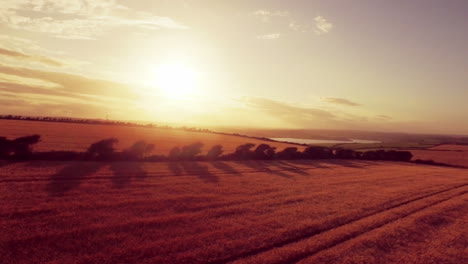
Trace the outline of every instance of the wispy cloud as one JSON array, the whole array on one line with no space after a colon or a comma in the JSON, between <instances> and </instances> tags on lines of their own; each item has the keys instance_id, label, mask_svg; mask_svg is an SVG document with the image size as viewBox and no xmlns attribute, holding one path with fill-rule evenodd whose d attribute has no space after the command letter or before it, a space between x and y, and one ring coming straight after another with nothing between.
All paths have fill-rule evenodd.
<instances>
[{"instance_id":1,"label":"wispy cloud","mask_svg":"<svg viewBox=\"0 0 468 264\"><path fill-rule=\"evenodd\" d=\"M257 39L264 40L274 40L280 38L281 34L279 33L275 33L271 34L261 35L257 36Z\"/></svg>"},{"instance_id":2,"label":"wispy cloud","mask_svg":"<svg viewBox=\"0 0 468 264\"><path fill-rule=\"evenodd\" d=\"M289 24L289 28L294 31L303 32L307 32L309 30L309 26L302 24L300 24L295 21L291 21Z\"/></svg>"},{"instance_id":3,"label":"wispy cloud","mask_svg":"<svg viewBox=\"0 0 468 264\"><path fill-rule=\"evenodd\" d=\"M386 115L377 115L376 118L380 121L388 121L394 119L390 116Z\"/></svg>"},{"instance_id":4,"label":"wispy cloud","mask_svg":"<svg viewBox=\"0 0 468 264\"><path fill-rule=\"evenodd\" d=\"M56 37L70 39L94 39L105 32L114 28L125 27L134 27L153 30L162 28L179 29L186 29L188 27L177 22L168 17L154 15L148 12L134 10L118 3L112 0L85 0L81 1L67 0L46 0L42 1L28 0L17 1L15 0L5 0L0 7L0 22L12 28L26 30L51 34Z\"/></svg>"},{"instance_id":5,"label":"wispy cloud","mask_svg":"<svg viewBox=\"0 0 468 264\"><path fill-rule=\"evenodd\" d=\"M314 33L320 35L328 33L333 29L334 25L322 16L317 16L314 18L315 24Z\"/></svg>"},{"instance_id":6,"label":"wispy cloud","mask_svg":"<svg viewBox=\"0 0 468 264\"><path fill-rule=\"evenodd\" d=\"M289 17L290 15L291 14L287 11L282 10L270 11L261 9L256 11L253 14L257 16L261 17L262 21L265 22L269 22L271 21L273 17Z\"/></svg>"},{"instance_id":7,"label":"wispy cloud","mask_svg":"<svg viewBox=\"0 0 468 264\"><path fill-rule=\"evenodd\" d=\"M327 103L343 105L352 106L360 106L360 104L353 102L347 99L341 98L329 97L325 97L321 100Z\"/></svg>"},{"instance_id":8,"label":"wispy cloud","mask_svg":"<svg viewBox=\"0 0 468 264\"><path fill-rule=\"evenodd\" d=\"M101 96L104 98L124 98L131 99L136 97L131 88L127 85L112 81L88 78L84 76L65 73L46 71L36 70L27 68L13 67L0 64L0 73L3 76L11 76L8 78L0 78L4 80L4 82L0 88L0 91L9 89L15 85L22 85L21 89L17 89L17 91L25 89L29 86L31 92L35 91L39 94L43 94L44 90L38 88L37 84L46 83L54 87L54 91L59 92L61 96L77 97L76 95ZM39 85L39 88L43 87L45 85ZM39 80L40 82L33 80Z\"/></svg>"},{"instance_id":9,"label":"wispy cloud","mask_svg":"<svg viewBox=\"0 0 468 264\"><path fill-rule=\"evenodd\" d=\"M0 55L12 57L17 59L26 60L34 62L37 62L51 66L59 67L63 66L63 63L54 59L49 58L44 56L36 55L30 55L15 51L7 49L1 48L0 46Z\"/></svg>"},{"instance_id":10,"label":"wispy cloud","mask_svg":"<svg viewBox=\"0 0 468 264\"><path fill-rule=\"evenodd\" d=\"M245 105L257 111L260 111L271 116L281 120L284 122L293 124L298 125L305 126L314 122L333 122L336 117L333 113L325 110L314 108L296 106L286 103L264 98L254 97L245 97L240 100L245 104Z\"/></svg>"}]
</instances>

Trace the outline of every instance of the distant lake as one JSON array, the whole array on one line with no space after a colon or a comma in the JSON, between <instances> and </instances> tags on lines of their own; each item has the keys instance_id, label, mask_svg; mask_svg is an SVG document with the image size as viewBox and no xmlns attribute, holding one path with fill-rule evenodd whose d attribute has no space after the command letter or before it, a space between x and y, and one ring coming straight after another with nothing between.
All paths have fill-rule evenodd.
<instances>
[{"instance_id":1,"label":"distant lake","mask_svg":"<svg viewBox=\"0 0 468 264\"><path fill-rule=\"evenodd\" d=\"M382 141L368 140L355 139L343 140L330 140L310 139L290 138L271 138L272 140L290 142L302 144L316 144L331 143L335 144L346 143L382 143Z\"/></svg>"}]
</instances>

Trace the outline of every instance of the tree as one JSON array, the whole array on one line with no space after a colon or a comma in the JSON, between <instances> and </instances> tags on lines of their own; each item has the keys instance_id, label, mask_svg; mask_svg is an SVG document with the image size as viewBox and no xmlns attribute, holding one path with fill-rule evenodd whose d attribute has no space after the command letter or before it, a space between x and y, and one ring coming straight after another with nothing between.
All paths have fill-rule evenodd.
<instances>
[{"instance_id":1,"label":"tree","mask_svg":"<svg viewBox=\"0 0 468 264\"><path fill-rule=\"evenodd\" d=\"M86 153L86 157L90 159L105 160L109 160L114 156L115 152L115 150L114 145L118 143L118 139L114 138L108 138L110 139L105 139L94 143L89 147Z\"/></svg>"},{"instance_id":2,"label":"tree","mask_svg":"<svg viewBox=\"0 0 468 264\"><path fill-rule=\"evenodd\" d=\"M131 159L143 159L154 150L155 147L154 144L148 144L144 141L138 141L128 148L129 149L124 150L124 156L125 156Z\"/></svg>"},{"instance_id":3,"label":"tree","mask_svg":"<svg viewBox=\"0 0 468 264\"><path fill-rule=\"evenodd\" d=\"M271 146L267 144L261 144L254 150L253 155L255 159L265 160L272 159L273 159L275 155L275 152L276 148Z\"/></svg>"},{"instance_id":4,"label":"tree","mask_svg":"<svg viewBox=\"0 0 468 264\"><path fill-rule=\"evenodd\" d=\"M29 157L32 153L32 145L36 144L41 141L40 140L40 135L33 135L29 136L21 137L14 139L11 143L11 150L17 158L24 158Z\"/></svg>"},{"instance_id":5,"label":"tree","mask_svg":"<svg viewBox=\"0 0 468 264\"><path fill-rule=\"evenodd\" d=\"M0 137L0 158L6 158L11 154L12 150L12 142L5 137Z\"/></svg>"},{"instance_id":6,"label":"tree","mask_svg":"<svg viewBox=\"0 0 468 264\"><path fill-rule=\"evenodd\" d=\"M237 147L235 151L232 155L234 159L251 159L253 156L253 152L250 150L256 145L251 143L247 143Z\"/></svg>"},{"instance_id":7,"label":"tree","mask_svg":"<svg viewBox=\"0 0 468 264\"><path fill-rule=\"evenodd\" d=\"M223 151L223 147L220 145L215 145L208 151L207 156L206 156L208 160L215 160L219 158L222 155Z\"/></svg>"},{"instance_id":8,"label":"tree","mask_svg":"<svg viewBox=\"0 0 468 264\"><path fill-rule=\"evenodd\" d=\"M171 160L179 160L181 155L181 149L180 151L179 147L175 147L170 150L168 158Z\"/></svg>"},{"instance_id":9,"label":"tree","mask_svg":"<svg viewBox=\"0 0 468 264\"><path fill-rule=\"evenodd\" d=\"M287 160L292 159L300 159L301 157L301 152L299 152L297 147L288 147L283 150L277 153L278 160L279 159L283 159Z\"/></svg>"},{"instance_id":10,"label":"tree","mask_svg":"<svg viewBox=\"0 0 468 264\"><path fill-rule=\"evenodd\" d=\"M308 146L303 152L303 154L304 158L309 159L325 159L332 158L333 156L332 150L328 148L324 147L314 146Z\"/></svg>"},{"instance_id":11,"label":"tree","mask_svg":"<svg viewBox=\"0 0 468 264\"><path fill-rule=\"evenodd\" d=\"M355 150L347 149L340 148L335 150L335 157L339 159L353 159L357 157Z\"/></svg>"},{"instance_id":12,"label":"tree","mask_svg":"<svg viewBox=\"0 0 468 264\"><path fill-rule=\"evenodd\" d=\"M199 142L198 142L182 147L182 148L180 156L181 156L181 159L188 160L192 160L196 159L198 155L202 152L201 150L203 146L203 144Z\"/></svg>"},{"instance_id":13,"label":"tree","mask_svg":"<svg viewBox=\"0 0 468 264\"><path fill-rule=\"evenodd\" d=\"M413 156L411 152L409 151L397 151L396 156L396 160L399 161L409 161L411 160Z\"/></svg>"}]
</instances>

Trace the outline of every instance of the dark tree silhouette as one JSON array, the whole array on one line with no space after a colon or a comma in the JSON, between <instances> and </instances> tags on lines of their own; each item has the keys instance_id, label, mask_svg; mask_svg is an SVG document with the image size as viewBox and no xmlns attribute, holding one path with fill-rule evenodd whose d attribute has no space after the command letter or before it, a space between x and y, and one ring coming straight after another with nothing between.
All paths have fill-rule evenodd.
<instances>
[{"instance_id":1,"label":"dark tree silhouette","mask_svg":"<svg viewBox=\"0 0 468 264\"><path fill-rule=\"evenodd\" d=\"M303 152L303 157L307 159L326 159L333 158L333 153L331 149L325 147L313 146L308 146Z\"/></svg>"},{"instance_id":2,"label":"dark tree silhouette","mask_svg":"<svg viewBox=\"0 0 468 264\"><path fill-rule=\"evenodd\" d=\"M397 151L396 158L397 161L410 161L413 157L412 153L409 151Z\"/></svg>"},{"instance_id":3,"label":"dark tree silhouette","mask_svg":"<svg viewBox=\"0 0 468 264\"><path fill-rule=\"evenodd\" d=\"M289 147L277 153L277 158L279 159L283 159L287 160L292 159L300 159L302 155L302 153L298 151L298 148L296 147Z\"/></svg>"},{"instance_id":4,"label":"dark tree silhouette","mask_svg":"<svg viewBox=\"0 0 468 264\"><path fill-rule=\"evenodd\" d=\"M143 159L154 150L155 147L154 144L148 144L144 141L136 141L132 146L127 149L126 148L123 152L124 157L128 159Z\"/></svg>"},{"instance_id":5,"label":"dark tree silhouette","mask_svg":"<svg viewBox=\"0 0 468 264\"><path fill-rule=\"evenodd\" d=\"M237 159L252 159L253 155L253 153L251 150L254 146L255 148L255 144L250 143L246 143L237 147L234 153L231 154L232 158Z\"/></svg>"},{"instance_id":6,"label":"dark tree silhouette","mask_svg":"<svg viewBox=\"0 0 468 264\"><path fill-rule=\"evenodd\" d=\"M180 158L184 160L195 160L202 151L201 150L203 146L203 144L199 142L195 143L182 147L181 156Z\"/></svg>"},{"instance_id":7,"label":"dark tree silhouette","mask_svg":"<svg viewBox=\"0 0 468 264\"><path fill-rule=\"evenodd\" d=\"M342 159L355 159L357 156L356 152L354 150L348 149L338 148L340 149L336 149L334 154L335 158Z\"/></svg>"},{"instance_id":8,"label":"dark tree silhouette","mask_svg":"<svg viewBox=\"0 0 468 264\"><path fill-rule=\"evenodd\" d=\"M5 137L0 137L0 158L6 158L11 154L12 150L12 142Z\"/></svg>"},{"instance_id":9,"label":"dark tree silhouette","mask_svg":"<svg viewBox=\"0 0 468 264\"><path fill-rule=\"evenodd\" d=\"M15 157L17 158L24 159L30 157L32 154L32 145L38 143L40 140L40 135L31 135L33 136L29 136L21 137L17 138L11 142L11 147Z\"/></svg>"},{"instance_id":10,"label":"dark tree silhouette","mask_svg":"<svg viewBox=\"0 0 468 264\"><path fill-rule=\"evenodd\" d=\"M114 138L111 138L103 140L94 143L89 147L86 153L86 158L90 159L103 160L108 160L112 159L115 153L115 150L114 145L118 143L118 139Z\"/></svg>"},{"instance_id":11,"label":"dark tree silhouette","mask_svg":"<svg viewBox=\"0 0 468 264\"><path fill-rule=\"evenodd\" d=\"M367 160L378 160L379 158L379 156L377 152L375 151L367 151L363 153L361 158Z\"/></svg>"},{"instance_id":12,"label":"dark tree silhouette","mask_svg":"<svg viewBox=\"0 0 468 264\"><path fill-rule=\"evenodd\" d=\"M168 155L169 160L174 160L172 161L179 160L181 156L181 149L180 151L179 147L175 147L171 149L169 153L169 157Z\"/></svg>"},{"instance_id":13,"label":"dark tree silhouette","mask_svg":"<svg viewBox=\"0 0 468 264\"><path fill-rule=\"evenodd\" d=\"M388 151L382 150L379 150L375 151L368 151L363 153L361 157L361 159L372 160L379 160L400 161L406 161L406 162L411 160L413 156L411 152L407 151L398 151L392 150Z\"/></svg>"},{"instance_id":14,"label":"dark tree silhouette","mask_svg":"<svg viewBox=\"0 0 468 264\"><path fill-rule=\"evenodd\" d=\"M271 146L267 144L260 144L254 151L253 155L255 159L266 160L273 159L275 156L275 152L276 148Z\"/></svg>"},{"instance_id":15,"label":"dark tree silhouette","mask_svg":"<svg viewBox=\"0 0 468 264\"><path fill-rule=\"evenodd\" d=\"M206 156L208 160L215 160L219 158L222 155L223 151L223 147L220 145L215 145L209 150Z\"/></svg>"}]
</instances>

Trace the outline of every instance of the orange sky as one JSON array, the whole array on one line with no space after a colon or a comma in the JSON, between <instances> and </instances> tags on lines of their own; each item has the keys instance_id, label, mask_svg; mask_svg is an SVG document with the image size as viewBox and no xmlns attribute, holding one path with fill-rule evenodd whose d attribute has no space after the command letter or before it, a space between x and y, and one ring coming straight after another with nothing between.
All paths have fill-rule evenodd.
<instances>
[{"instance_id":1,"label":"orange sky","mask_svg":"<svg viewBox=\"0 0 468 264\"><path fill-rule=\"evenodd\" d=\"M117 1L111 0L57 1L3 0L0 9L0 114L63 116L136 120L149 120L157 122L203 126L231 126L285 128L312 128L468 134L467 104L468 90L466 70L468 66L467 37L466 1L390 1L384 4L373 1L346 2L324 1L264 1L206 1L158 0Z\"/></svg>"}]
</instances>

